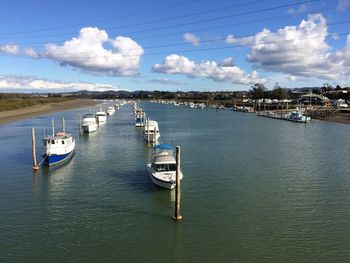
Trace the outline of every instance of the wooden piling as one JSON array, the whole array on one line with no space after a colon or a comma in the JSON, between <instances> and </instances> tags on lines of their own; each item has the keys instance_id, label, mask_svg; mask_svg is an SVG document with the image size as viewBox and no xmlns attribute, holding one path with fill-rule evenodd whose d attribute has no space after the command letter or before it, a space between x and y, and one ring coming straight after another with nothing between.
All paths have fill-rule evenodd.
<instances>
[{"instance_id":1,"label":"wooden piling","mask_svg":"<svg viewBox=\"0 0 350 263\"><path fill-rule=\"evenodd\" d=\"M33 163L33 167L32 167L34 171L37 171L39 168L38 163L37 165L36 154L36 150L35 135L35 130L36 129L32 128L32 153Z\"/></svg>"},{"instance_id":2,"label":"wooden piling","mask_svg":"<svg viewBox=\"0 0 350 263\"><path fill-rule=\"evenodd\" d=\"M81 137L83 133L82 126L81 115L79 112L79 134Z\"/></svg>"},{"instance_id":3,"label":"wooden piling","mask_svg":"<svg viewBox=\"0 0 350 263\"><path fill-rule=\"evenodd\" d=\"M147 145L150 146L150 141L149 126L149 118L147 118Z\"/></svg>"},{"instance_id":4,"label":"wooden piling","mask_svg":"<svg viewBox=\"0 0 350 263\"><path fill-rule=\"evenodd\" d=\"M55 136L54 121L54 119L52 119L52 136Z\"/></svg>"},{"instance_id":5,"label":"wooden piling","mask_svg":"<svg viewBox=\"0 0 350 263\"><path fill-rule=\"evenodd\" d=\"M145 121L144 121L146 117L146 115L142 110L140 113L140 126L143 132L145 129Z\"/></svg>"},{"instance_id":6,"label":"wooden piling","mask_svg":"<svg viewBox=\"0 0 350 263\"><path fill-rule=\"evenodd\" d=\"M153 140L155 145L157 145L157 129L158 128L154 127L154 136Z\"/></svg>"},{"instance_id":7,"label":"wooden piling","mask_svg":"<svg viewBox=\"0 0 350 263\"><path fill-rule=\"evenodd\" d=\"M176 146L176 184L175 191L176 189L175 196L175 214L173 218L175 221L179 221L182 220L182 216L180 214L181 195L180 170L180 165L181 167L180 160L180 146Z\"/></svg>"},{"instance_id":8,"label":"wooden piling","mask_svg":"<svg viewBox=\"0 0 350 263\"><path fill-rule=\"evenodd\" d=\"M65 134L65 120L63 116L62 119L62 130Z\"/></svg>"}]
</instances>

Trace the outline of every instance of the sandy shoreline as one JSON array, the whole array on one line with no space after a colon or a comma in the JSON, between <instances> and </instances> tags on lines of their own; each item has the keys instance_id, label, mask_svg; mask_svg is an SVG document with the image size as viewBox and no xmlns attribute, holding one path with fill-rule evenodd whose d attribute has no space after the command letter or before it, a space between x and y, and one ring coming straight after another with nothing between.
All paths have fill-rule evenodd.
<instances>
[{"instance_id":1,"label":"sandy shoreline","mask_svg":"<svg viewBox=\"0 0 350 263\"><path fill-rule=\"evenodd\" d=\"M336 123L345 124L350 124L350 113L336 113L335 115L326 119L320 119L323 121Z\"/></svg>"},{"instance_id":2,"label":"sandy shoreline","mask_svg":"<svg viewBox=\"0 0 350 263\"><path fill-rule=\"evenodd\" d=\"M75 100L71 100L62 102L54 103L50 103L42 105L37 105L9 111L0 112L0 124L6 124L11 122L28 118L36 116L44 115L56 112L66 111L68 110L96 105L101 102L89 99L77 99Z\"/></svg>"}]
</instances>

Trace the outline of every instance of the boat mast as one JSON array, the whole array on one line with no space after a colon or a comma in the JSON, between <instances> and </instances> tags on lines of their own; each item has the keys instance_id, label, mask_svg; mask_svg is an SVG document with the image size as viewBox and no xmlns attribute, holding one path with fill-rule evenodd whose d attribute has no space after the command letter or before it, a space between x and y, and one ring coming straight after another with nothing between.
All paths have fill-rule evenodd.
<instances>
[{"instance_id":1,"label":"boat mast","mask_svg":"<svg viewBox=\"0 0 350 263\"><path fill-rule=\"evenodd\" d=\"M52 119L52 136L54 136L55 135L54 130L54 119Z\"/></svg>"},{"instance_id":2,"label":"boat mast","mask_svg":"<svg viewBox=\"0 0 350 263\"><path fill-rule=\"evenodd\" d=\"M63 116L62 118L62 129L65 134L65 121Z\"/></svg>"}]
</instances>

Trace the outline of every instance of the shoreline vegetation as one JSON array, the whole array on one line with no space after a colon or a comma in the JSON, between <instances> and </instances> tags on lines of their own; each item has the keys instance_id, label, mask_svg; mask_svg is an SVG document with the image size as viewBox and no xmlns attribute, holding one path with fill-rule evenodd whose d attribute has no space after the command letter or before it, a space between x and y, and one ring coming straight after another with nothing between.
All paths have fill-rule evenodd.
<instances>
[{"instance_id":1,"label":"shoreline vegetation","mask_svg":"<svg viewBox=\"0 0 350 263\"><path fill-rule=\"evenodd\" d=\"M83 99L61 98L38 98L6 99L0 98L0 125L36 116L65 111L73 109L97 105L100 102L90 99Z\"/></svg>"},{"instance_id":2,"label":"shoreline vegetation","mask_svg":"<svg viewBox=\"0 0 350 263\"><path fill-rule=\"evenodd\" d=\"M323 116L311 116L315 119L345 124L350 124L350 107L347 109L343 109L332 106L330 102L338 99L349 102L350 100L350 88L310 88L290 90L277 87L269 91L262 85L256 84L248 91L222 91L204 92L190 91L186 92L154 91L136 91L132 92L120 90L121 91L106 91L102 92L92 91L84 91L61 93L33 93L29 94L21 93L0 93L0 124L40 115L77 108L97 105L98 101L117 99L150 101L159 100L193 103L202 103L208 106L223 106L229 108L238 106L249 107L253 107L257 112L258 108L258 100L263 111L263 107L270 111L278 111L287 107L291 110L301 106L327 110L337 109L334 114ZM326 103L319 100L326 97L331 98ZM311 98L306 95L311 92ZM266 100L271 101L266 104Z\"/></svg>"}]
</instances>

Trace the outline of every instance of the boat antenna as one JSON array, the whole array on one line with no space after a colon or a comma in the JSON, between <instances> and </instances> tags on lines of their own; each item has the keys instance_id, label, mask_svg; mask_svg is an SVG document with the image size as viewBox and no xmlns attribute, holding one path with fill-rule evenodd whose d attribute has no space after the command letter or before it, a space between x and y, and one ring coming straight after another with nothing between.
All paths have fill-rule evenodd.
<instances>
[{"instance_id":1,"label":"boat antenna","mask_svg":"<svg viewBox=\"0 0 350 263\"><path fill-rule=\"evenodd\" d=\"M52 119L52 131L53 137L55 133L54 132L54 119Z\"/></svg>"},{"instance_id":2,"label":"boat antenna","mask_svg":"<svg viewBox=\"0 0 350 263\"><path fill-rule=\"evenodd\" d=\"M63 116L62 118L62 129L65 134L65 121Z\"/></svg>"}]
</instances>

